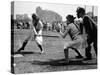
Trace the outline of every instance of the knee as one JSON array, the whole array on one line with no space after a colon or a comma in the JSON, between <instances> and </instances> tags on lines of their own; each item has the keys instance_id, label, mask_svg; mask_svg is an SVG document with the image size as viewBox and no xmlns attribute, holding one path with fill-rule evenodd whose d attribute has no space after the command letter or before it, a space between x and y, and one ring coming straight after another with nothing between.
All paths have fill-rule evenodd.
<instances>
[{"instance_id":1,"label":"knee","mask_svg":"<svg viewBox=\"0 0 100 75\"><path fill-rule=\"evenodd\" d=\"M27 43L28 41L29 40L25 40L24 43Z\"/></svg>"},{"instance_id":2,"label":"knee","mask_svg":"<svg viewBox=\"0 0 100 75\"><path fill-rule=\"evenodd\" d=\"M67 42L64 46L64 49L68 49L69 45Z\"/></svg>"}]
</instances>

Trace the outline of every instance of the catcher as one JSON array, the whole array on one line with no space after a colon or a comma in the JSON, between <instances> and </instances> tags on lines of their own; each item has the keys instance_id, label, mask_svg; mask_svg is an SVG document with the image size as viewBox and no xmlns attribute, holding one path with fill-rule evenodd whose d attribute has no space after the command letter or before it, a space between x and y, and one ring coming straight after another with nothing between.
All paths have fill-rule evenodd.
<instances>
[{"instance_id":1,"label":"catcher","mask_svg":"<svg viewBox=\"0 0 100 75\"><path fill-rule=\"evenodd\" d=\"M83 58L83 57L78 50L83 48L87 45L82 43L84 43L84 39L80 36L80 31L78 25L77 26L74 22L75 17L72 16L74 15L69 15L66 17L67 21L67 26L65 32L63 33L60 31L59 31L61 36L64 38L65 38L67 34L69 34L71 38L71 41L65 43L64 48L65 58L68 59L68 49L71 48L72 50L76 50L74 51L79 55L75 57L78 58Z\"/></svg>"}]
</instances>

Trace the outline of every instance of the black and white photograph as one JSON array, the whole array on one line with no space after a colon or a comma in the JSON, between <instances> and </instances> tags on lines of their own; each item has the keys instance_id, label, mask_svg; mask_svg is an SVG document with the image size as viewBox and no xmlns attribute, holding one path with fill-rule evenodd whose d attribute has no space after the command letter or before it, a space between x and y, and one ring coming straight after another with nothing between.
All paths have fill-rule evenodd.
<instances>
[{"instance_id":1,"label":"black and white photograph","mask_svg":"<svg viewBox=\"0 0 100 75\"><path fill-rule=\"evenodd\" d=\"M98 37L98 30L97 32L98 26L98 6L92 5L69 4L57 3L53 3L25 1L12 1L11 4L11 52L11 73L16 74L34 73L51 72L80 70L97 69L98 63L97 64L98 54L98 46L97 42L98 40L97 35Z\"/></svg>"}]
</instances>

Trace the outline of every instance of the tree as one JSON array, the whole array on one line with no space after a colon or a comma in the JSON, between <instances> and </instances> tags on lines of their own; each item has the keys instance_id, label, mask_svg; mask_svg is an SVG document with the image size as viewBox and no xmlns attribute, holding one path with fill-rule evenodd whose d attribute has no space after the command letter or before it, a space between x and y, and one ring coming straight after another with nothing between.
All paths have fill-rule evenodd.
<instances>
[{"instance_id":1,"label":"tree","mask_svg":"<svg viewBox=\"0 0 100 75\"><path fill-rule=\"evenodd\" d=\"M62 17L57 13L53 11L49 10L42 10L42 8L41 7L37 7L36 10L36 12L39 17L42 21L46 23L47 22L52 23L54 21L62 21Z\"/></svg>"}]
</instances>

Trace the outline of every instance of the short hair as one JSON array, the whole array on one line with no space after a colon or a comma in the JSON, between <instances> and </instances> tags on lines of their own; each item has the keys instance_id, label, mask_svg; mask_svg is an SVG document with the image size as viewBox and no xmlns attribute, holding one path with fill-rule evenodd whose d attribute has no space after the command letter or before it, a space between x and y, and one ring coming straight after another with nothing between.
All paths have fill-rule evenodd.
<instances>
[{"instance_id":1,"label":"short hair","mask_svg":"<svg viewBox=\"0 0 100 75\"><path fill-rule=\"evenodd\" d=\"M76 11L78 13L86 14L85 13L85 9L81 7L78 7Z\"/></svg>"}]
</instances>

